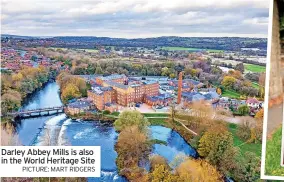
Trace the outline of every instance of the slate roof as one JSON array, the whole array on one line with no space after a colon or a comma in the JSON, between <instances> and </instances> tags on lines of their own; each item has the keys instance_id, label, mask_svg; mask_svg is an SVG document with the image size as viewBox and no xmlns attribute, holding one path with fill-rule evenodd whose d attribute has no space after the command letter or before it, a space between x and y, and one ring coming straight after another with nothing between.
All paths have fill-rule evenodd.
<instances>
[{"instance_id":1,"label":"slate roof","mask_svg":"<svg viewBox=\"0 0 284 182\"><path fill-rule=\"evenodd\" d=\"M148 99L152 101L158 101L156 100L164 101L168 99L171 99L173 97L169 94L160 94L157 96L147 96Z\"/></svg>"},{"instance_id":2,"label":"slate roof","mask_svg":"<svg viewBox=\"0 0 284 182\"><path fill-rule=\"evenodd\" d=\"M125 78L126 76L123 74L112 74L112 75L101 77L100 78L105 81L108 81L121 78Z\"/></svg>"},{"instance_id":3,"label":"slate roof","mask_svg":"<svg viewBox=\"0 0 284 182\"><path fill-rule=\"evenodd\" d=\"M88 107L92 104L90 102L86 101L78 101L68 104L68 107L75 108L83 108Z\"/></svg>"},{"instance_id":4,"label":"slate roof","mask_svg":"<svg viewBox=\"0 0 284 182\"><path fill-rule=\"evenodd\" d=\"M106 83L111 86L113 86L123 89L127 89L130 87L128 85L124 85L119 83L108 81Z\"/></svg>"}]
</instances>

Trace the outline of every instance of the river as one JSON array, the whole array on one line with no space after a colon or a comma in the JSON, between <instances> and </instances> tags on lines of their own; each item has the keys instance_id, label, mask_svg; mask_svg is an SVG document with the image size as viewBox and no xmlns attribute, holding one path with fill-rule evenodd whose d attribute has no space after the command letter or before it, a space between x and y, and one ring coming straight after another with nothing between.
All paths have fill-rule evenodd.
<instances>
[{"instance_id":1,"label":"river","mask_svg":"<svg viewBox=\"0 0 284 182\"><path fill-rule=\"evenodd\" d=\"M118 136L118 134L112 125L108 125L93 121L73 120L69 119L65 114L57 114L59 115L45 116L34 118L22 119L19 123L17 127L19 138L23 145L61 145L84 146L101 146L101 178L88 178L88 181L101 181L110 182L114 181L119 182L127 181L124 177L118 176L117 169L115 162L117 155L114 147ZM150 126L150 132L151 138L165 141L168 145L157 144L153 145L152 154L158 154L166 158L168 162L172 162L176 155L184 154L196 157L196 151L189 145L185 141L178 133L168 128L160 126ZM53 83L49 83L40 90L34 94L27 100L22 109L31 109L45 107L61 106L62 104L59 95L59 87L54 81Z\"/></svg>"}]
</instances>

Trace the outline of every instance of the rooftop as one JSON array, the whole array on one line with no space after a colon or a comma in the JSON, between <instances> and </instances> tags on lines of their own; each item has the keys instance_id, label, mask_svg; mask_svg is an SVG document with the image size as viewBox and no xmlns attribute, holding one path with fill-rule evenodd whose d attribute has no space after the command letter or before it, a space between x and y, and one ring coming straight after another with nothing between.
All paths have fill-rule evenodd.
<instances>
[{"instance_id":1,"label":"rooftop","mask_svg":"<svg viewBox=\"0 0 284 182\"><path fill-rule=\"evenodd\" d=\"M113 75L105 76L100 76L100 80L101 79L105 81L108 81L116 79L125 78L127 77L123 74L111 74Z\"/></svg>"}]
</instances>

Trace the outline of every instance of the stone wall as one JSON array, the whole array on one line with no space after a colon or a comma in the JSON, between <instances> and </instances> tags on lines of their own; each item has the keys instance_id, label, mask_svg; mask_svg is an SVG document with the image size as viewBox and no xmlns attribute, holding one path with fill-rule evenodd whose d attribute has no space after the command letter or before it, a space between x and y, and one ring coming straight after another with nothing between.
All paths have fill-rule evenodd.
<instances>
[{"instance_id":1,"label":"stone wall","mask_svg":"<svg viewBox=\"0 0 284 182\"><path fill-rule=\"evenodd\" d=\"M281 56L280 58L281 52L280 39L279 18L278 9L276 0L274 0L273 14L272 33L271 53L270 66L270 76L269 91L269 95L270 105L278 104L278 103L282 102L283 89L281 71Z\"/></svg>"}]
</instances>

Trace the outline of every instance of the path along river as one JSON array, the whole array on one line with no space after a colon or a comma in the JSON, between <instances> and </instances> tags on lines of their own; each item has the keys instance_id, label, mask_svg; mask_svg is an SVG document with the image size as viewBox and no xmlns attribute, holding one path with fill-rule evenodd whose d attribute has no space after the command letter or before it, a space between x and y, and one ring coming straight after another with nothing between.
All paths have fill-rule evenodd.
<instances>
[{"instance_id":1,"label":"path along river","mask_svg":"<svg viewBox=\"0 0 284 182\"><path fill-rule=\"evenodd\" d=\"M17 130L19 138L23 145L61 145L84 146L101 146L101 178L88 178L88 181L103 181L107 182L118 181L116 182L126 181L126 179L118 175L115 162L117 154L114 148L118 135L113 126L104 124L94 121L72 120L68 118L65 114L57 114L59 115L45 116L34 118L22 119L17 126ZM192 156L196 156L195 150L189 145L185 141L178 133L168 128L160 126L150 126L150 133L152 138L161 140L167 142L167 145L157 144L153 145L152 154L158 154L164 157L170 162L173 160L176 155L184 154ZM59 87L54 81L53 83L49 83L40 90L27 99L22 109L31 109L58 106L62 105L59 95ZM46 135L48 132L48 138Z\"/></svg>"}]
</instances>

